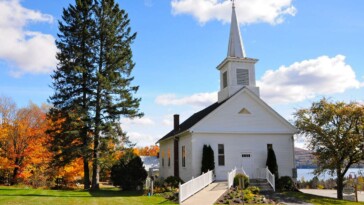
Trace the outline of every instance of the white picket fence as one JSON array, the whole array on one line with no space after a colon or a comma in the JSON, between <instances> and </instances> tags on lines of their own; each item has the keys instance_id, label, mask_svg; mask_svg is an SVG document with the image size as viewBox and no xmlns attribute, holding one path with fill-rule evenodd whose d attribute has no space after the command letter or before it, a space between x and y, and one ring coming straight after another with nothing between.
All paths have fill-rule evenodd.
<instances>
[{"instance_id":1,"label":"white picket fence","mask_svg":"<svg viewBox=\"0 0 364 205\"><path fill-rule=\"evenodd\" d=\"M180 204L185 200L202 189L207 186L213 182L213 171L209 171L205 173L199 176L200 177L193 178L187 182L183 184L179 184L179 202Z\"/></svg>"},{"instance_id":2,"label":"white picket fence","mask_svg":"<svg viewBox=\"0 0 364 205\"><path fill-rule=\"evenodd\" d=\"M233 186L234 178L236 174L237 170L235 167L232 171L228 172L227 176L228 180L228 185L227 189L230 189L231 186Z\"/></svg>"},{"instance_id":3,"label":"white picket fence","mask_svg":"<svg viewBox=\"0 0 364 205\"><path fill-rule=\"evenodd\" d=\"M266 178L268 182L272 187L275 192L275 178L274 174L272 174L268 168L267 166L266 169Z\"/></svg>"}]
</instances>

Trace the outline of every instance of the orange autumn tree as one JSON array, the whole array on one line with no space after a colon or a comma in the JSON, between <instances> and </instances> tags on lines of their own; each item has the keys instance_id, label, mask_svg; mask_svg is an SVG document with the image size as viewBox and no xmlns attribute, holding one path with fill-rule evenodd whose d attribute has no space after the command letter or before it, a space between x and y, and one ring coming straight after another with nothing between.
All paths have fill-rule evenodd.
<instances>
[{"instance_id":1,"label":"orange autumn tree","mask_svg":"<svg viewBox=\"0 0 364 205\"><path fill-rule=\"evenodd\" d=\"M77 180L81 181L82 180L84 176L83 167L83 160L80 156L80 158L76 158L66 165L62 167L59 167L56 172L56 178L62 178L64 183L68 186L71 184L75 184L74 182L78 181Z\"/></svg>"},{"instance_id":2,"label":"orange autumn tree","mask_svg":"<svg viewBox=\"0 0 364 205\"><path fill-rule=\"evenodd\" d=\"M6 179L10 177L10 172L13 166L11 165L13 164L8 158L7 146L8 134L12 128L12 124L15 118L16 112L16 105L11 99L4 96L0 96L0 162L1 160L0 167L0 178Z\"/></svg>"},{"instance_id":3,"label":"orange autumn tree","mask_svg":"<svg viewBox=\"0 0 364 205\"><path fill-rule=\"evenodd\" d=\"M159 152L159 146L157 145L149 145L151 146L139 147L134 147L133 151L134 153L135 154L139 156L157 156Z\"/></svg>"},{"instance_id":4,"label":"orange autumn tree","mask_svg":"<svg viewBox=\"0 0 364 205\"><path fill-rule=\"evenodd\" d=\"M0 172L3 176L8 178L11 184L16 184L20 178L25 182L35 186L39 186L41 181L45 181L45 173L48 167L48 164L52 156L51 155L47 148L47 136L45 133L47 126L45 111L36 105L31 103L27 108L17 109L15 103L10 98L0 97L0 117L1 121L0 128L0 160L7 162L0 167Z\"/></svg>"}]
</instances>

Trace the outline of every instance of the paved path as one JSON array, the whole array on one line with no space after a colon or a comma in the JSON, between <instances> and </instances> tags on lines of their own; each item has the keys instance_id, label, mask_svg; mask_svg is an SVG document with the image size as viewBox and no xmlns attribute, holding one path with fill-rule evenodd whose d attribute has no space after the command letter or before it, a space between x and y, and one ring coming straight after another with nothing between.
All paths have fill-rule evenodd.
<instances>
[{"instance_id":1,"label":"paved path","mask_svg":"<svg viewBox=\"0 0 364 205\"><path fill-rule=\"evenodd\" d=\"M337 198L337 194L336 190L332 190L316 189L300 189L301 192L314 195L323 196L333 198ZM364 192L360 191L358 191L358 201L364 202Z\"/></svg>"},{"instance_id":2,"label":"paved path","mask_svg":"<svg viewBox=\"0 0 364 205\"><path fill-rule=\"evenodd\" d=\"M227 182L214 182L199 192L189 198L183 202L182 201L182 205L210 205L214 204L217 199L227 190Z\"/></svg>"},{"instance_id":3,"label":"paved path","mask_svg":"<svg viewBox=\"0 0 364 205\"><path fill-rule=\"evenodd\" d=\"M287 196L283 194L276 192L269 192L265 194L266 198L272 199L276 201L279 201L279 204L290 205L313 205L313 204L302 201L296 198Z\"/></svg>"}]
</instances>

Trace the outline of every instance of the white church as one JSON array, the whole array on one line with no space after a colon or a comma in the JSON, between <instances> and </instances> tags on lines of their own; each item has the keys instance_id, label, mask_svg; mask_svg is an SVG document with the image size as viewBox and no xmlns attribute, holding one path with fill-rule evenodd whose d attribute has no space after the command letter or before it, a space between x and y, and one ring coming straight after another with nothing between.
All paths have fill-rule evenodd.
<instances>
[{"instance_id":1,"label":"white church","mask_svg":"<svg viewBox=\"0 0 364 205\"><path fill-rule=\"evenodd\" d=\"M279 176L286 176L295 177L294 142L293 135L297 132L295 127L282 117L260 98L259 87L256 86L255 73L255 63L259 60L246 57L234 6L233 5L227 57L217 66L220 76L220 88L217 102L196 113L180 124L178 115L174 115L174 129L158 140L160 147L159 163L160 167L160 177L177 176L186 181L201 174L202 151L204 145L210 145L214 152L216 180L227 180L227 173L233 169L243 167L246 173L253 179L258 170L266 168L267 148L272 147L275 153L279 170Z\"/></svg>"}]
</instances>

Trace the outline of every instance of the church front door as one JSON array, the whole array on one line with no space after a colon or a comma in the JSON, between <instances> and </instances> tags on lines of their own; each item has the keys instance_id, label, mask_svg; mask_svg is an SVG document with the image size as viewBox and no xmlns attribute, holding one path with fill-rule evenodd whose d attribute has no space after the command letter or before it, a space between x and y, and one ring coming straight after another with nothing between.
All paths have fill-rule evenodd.
<instances>
[{"instance_id":1,"label":"church front door","mask_svg":"<svg viewBox=\"0 0 364 205\"><path fill-rule=\"evenodd\" d=\"M241 155L241 165L244 170L249 177L252 177L254 171L253 166L253 161L252 159L253 157L251 152L242 152Z\"/></svg>"}]
</instances>

